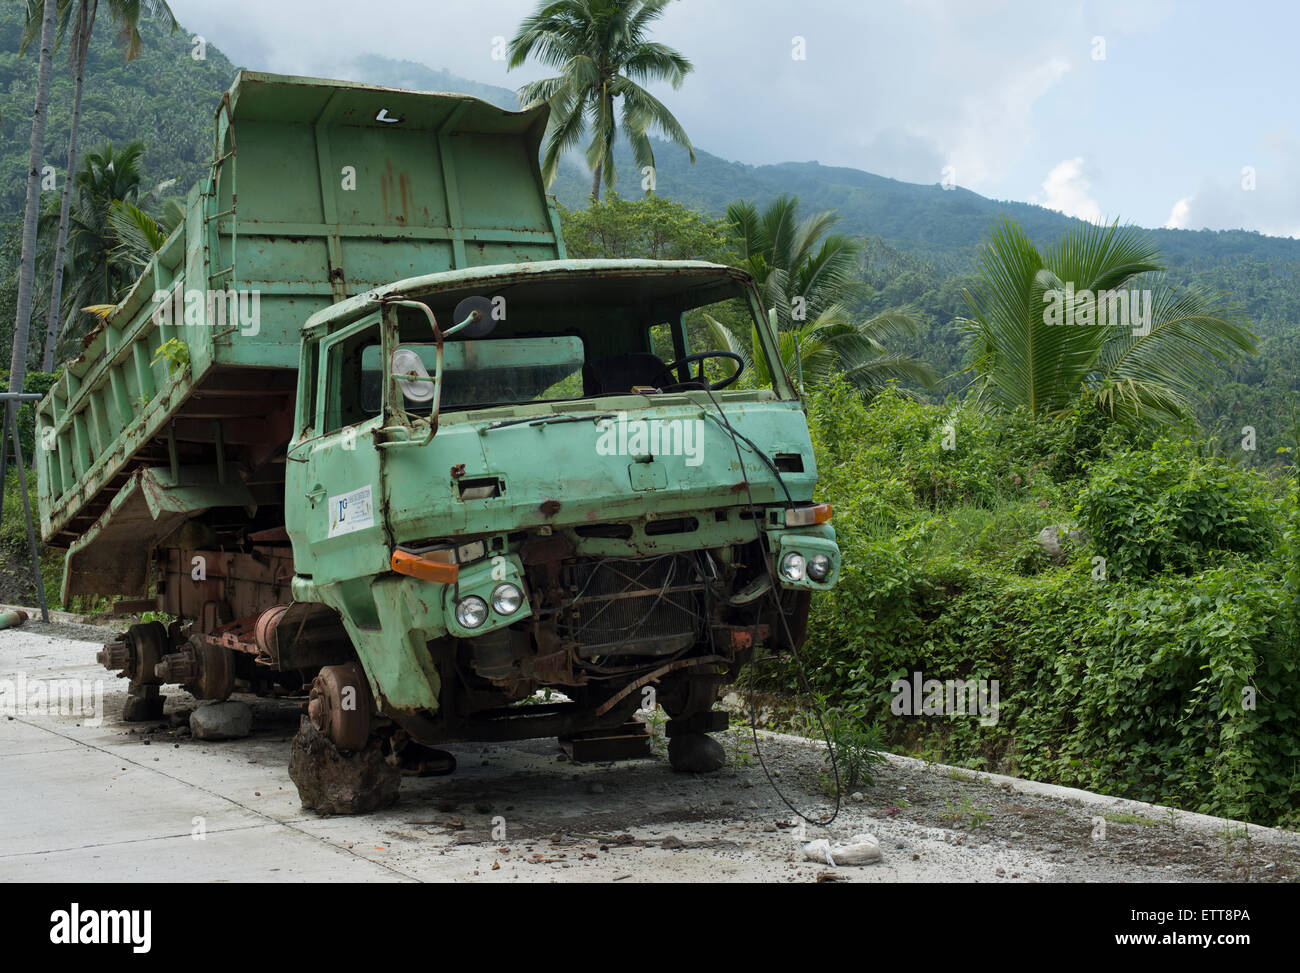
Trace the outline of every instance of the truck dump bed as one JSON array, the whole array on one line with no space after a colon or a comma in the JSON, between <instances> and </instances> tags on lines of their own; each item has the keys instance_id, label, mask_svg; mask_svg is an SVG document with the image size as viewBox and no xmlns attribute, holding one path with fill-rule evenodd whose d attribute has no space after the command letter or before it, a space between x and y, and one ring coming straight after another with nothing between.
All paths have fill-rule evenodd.
<instances>
[{"instance_id":1,"label":"truck dump bed","mask_svg":"<svg viewBox=\"0 0 1300 973\"><path fill-rule=\"evenodd\" d=\"M144 553L196 516L227 510L260 526L283 523L283 448L291 436L301 323L320 308L395 280L435 271L565 257L554 207L544 192L537 159L547 111L508 112L469 96L413 92L356 84L241 72L216 114L213 162L208 177L189 193L185 216L127 295L88 339L38 408L39 444L37 462L42 536L53 546L70 548L64 595L141 592ZM124 572L115 590L105 590L102 575L119 564Z\"/></svg>"}]
</instances>

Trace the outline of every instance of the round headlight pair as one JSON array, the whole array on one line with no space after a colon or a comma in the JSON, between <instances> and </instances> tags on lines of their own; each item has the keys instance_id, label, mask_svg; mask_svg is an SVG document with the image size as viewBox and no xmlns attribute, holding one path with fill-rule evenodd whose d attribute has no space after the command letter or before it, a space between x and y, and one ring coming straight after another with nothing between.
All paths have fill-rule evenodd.
<instances>
[{"instance_id":1,"label":"round headlight pair","mask_svg":"<svg viewBox=\"0 0 1300 973\"><path fill-rule=\"evenodd\" d=\"M480 596L468 596L457 603L455 612L457 621L464 629L475 629L482 626L488 618L488 603ZM503 617L511 615L519 610L523 602L523 594L518 586L508 582L497 585L492 594L492 608Z\"/></svg>"},{"instance_id":2,"label":"round headlight pair","mask_svg":"<svg viewBox=\"0 0 1300 973\"><path fill-rule=\"evenodd\" d=\"M801 581L806 577L818 582L824 581L829 575L831 568L831 562L828 556L823 554L816 554L811 559L807 559L801 554L797 552L790 552L785 555L781 562L780 570L783 577L787 580L793 582Z\"/></svg>"}]
</instances>

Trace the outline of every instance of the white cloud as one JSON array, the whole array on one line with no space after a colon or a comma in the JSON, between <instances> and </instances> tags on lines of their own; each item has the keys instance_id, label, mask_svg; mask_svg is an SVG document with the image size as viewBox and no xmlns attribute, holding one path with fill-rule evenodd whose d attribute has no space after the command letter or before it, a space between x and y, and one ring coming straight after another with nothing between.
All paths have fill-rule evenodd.
<instances>
[{"instance_id":1,"label":"white cloud","mask_svg":"<svg viewBox=\"0 0 1300 973\"><path fill-rule=\"evenodd\" d=\"M1190 211L1191 197L1184 197L1176 202L1172 208L1169 216L1164 224L1164 228L1171 229L1187 229Z\"/></svg>"},{"instance_id":2,"label":"white cloud","mask_svg":"<svg viewBox=\"0 0 1300 973\"><path fill-rule=\"evenodd\" d=\"M1081 156L1059 162L1051 171L1041 186L1045 194L1042 198L1035 196L1032 201L1070 216L1086 220L1097 225L1104 222L1100 206L1090 195L1091 183L1085 173L1085 161Z\"/></svg>"},{"instance_id":3,"label":"white cloud","mask_svg":"<svg viewBox=\"0 0 1300 973\"><path fill-rule=\"evenodd\" d=\"M1264 170L1260 174L1256 190L1243 189L1239 180L1216 178L1205 179L1193 194L1177 201L1165 227L1195 230L1205 229L1220 230L1243 229L1254 230L1267 235L1300 238L1300 190L1296 178L1283 173Z\"/></svg>"},{"instance_id":4,"label":"white cloud","mask_svg":"<svg viewBox=\"0 0 1300 973\"><path fill-rule=\"evenodd\" d=\"M944 134L952 146L947 162L954 167L958 184L977 190L982 184L1004 177L1008 164L1018 159L1034 140L1035 134L1032 113L1036 105L1070 70L1069 62L1063 57L1054 56L1034 66L1010 72L1006 77L987 80L983 85L970 91L960 100L960 113ZM984 71L985 78L989 78L991 71Z\"/></svg>"}]
</instances>

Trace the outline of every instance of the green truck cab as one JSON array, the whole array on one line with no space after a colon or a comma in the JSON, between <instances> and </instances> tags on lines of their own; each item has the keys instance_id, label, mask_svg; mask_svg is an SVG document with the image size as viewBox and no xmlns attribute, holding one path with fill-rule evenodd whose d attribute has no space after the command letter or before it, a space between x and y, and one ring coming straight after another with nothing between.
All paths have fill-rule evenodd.
<instances>
[{"instance_id":1,"label":"green truck cab","mask_svg":"<svg viewBox=\"0 0 1300 973\"><path fill-rule=\"evenodd\" d=\"M176 619L133 626L100 653L101 662L131 679L126 719L159 715L162 685L179 683L201 698L310 690L303 734L322 736L344 757L375 748L410 773L450 759L432 744L555 736L584 744L636 737L635 712L655 703L668 712L669 758L677 770L713 770L722 751L707 735L727 726L714 701L761 644L776 652L802 642L811 594L835 585L841 566L828 506L814 502L817 470L801 402L777 355L777 338L750 276L734 268L694 261L569 260L536 162L546 109L510 113L467 97L242 73L218 112L212 174L191 193L186 219L38 409L43 448L37 458L42 529L47 542L69 548L63 594L125 595L124 609L160 609ZM699 344L706 315L751 324L773 381L757 384L738 356Z\"/></svg>"}]
</instances>

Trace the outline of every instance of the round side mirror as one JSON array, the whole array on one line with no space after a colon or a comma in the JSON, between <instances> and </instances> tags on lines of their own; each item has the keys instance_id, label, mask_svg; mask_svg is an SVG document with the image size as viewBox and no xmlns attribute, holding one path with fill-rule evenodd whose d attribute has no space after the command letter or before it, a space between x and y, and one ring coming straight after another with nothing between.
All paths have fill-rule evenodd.
<instances>
[{"instance_id":1,"label":"round side mirror","mask_svg":"<svg viewBox=\"0 0 1300 973\"><path fill-rule=\"evenodd\" d=\"M496 323L492 315L493 307L492 302L489 298L481 296L471 296L459 302L453 314L453 327L458 326L476 313L478 318L455 332L469 339L484 338L495 329Z\"/></svg>"},{"instance_id":2,"label":"round side mirror","mask_svg":"<svg viewBox=\"0 0 1300 973\"><path fill-rule=\"evenodd\" d=\"M405 399L414 403L426 403L433 399L435 387L419 354L411 348L399 347L393 351L390 360L390 373L395 377Z\"/></svg>"}]
</instances>

